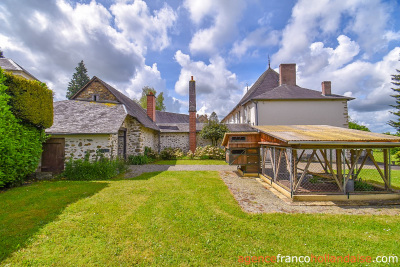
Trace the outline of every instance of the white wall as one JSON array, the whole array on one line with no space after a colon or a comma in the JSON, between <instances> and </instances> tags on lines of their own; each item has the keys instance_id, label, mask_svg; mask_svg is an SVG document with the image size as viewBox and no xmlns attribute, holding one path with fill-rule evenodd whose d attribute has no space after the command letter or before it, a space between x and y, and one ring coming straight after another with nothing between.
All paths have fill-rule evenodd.
<instances>
[{"instance_id":1,"label":"white wall","mask_svg":"<svg viewBox=\"0 0 400 267\"><path fill-rule=\"evenodd\" d=\"M348 120L347 101L295 101L260 101L257 106L258 112L258 125L328 125L348 128Z\"/></svg>"}]
</instances>

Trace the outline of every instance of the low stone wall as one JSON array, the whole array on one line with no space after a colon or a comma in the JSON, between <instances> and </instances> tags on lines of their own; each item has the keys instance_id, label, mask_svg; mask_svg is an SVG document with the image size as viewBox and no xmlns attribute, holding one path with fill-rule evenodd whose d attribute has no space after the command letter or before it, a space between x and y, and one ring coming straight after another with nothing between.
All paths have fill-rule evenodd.
<instances>
[{"instance_id":1,"label":"low stone wall","mask_svg":"<svg viewBox=\"0 0 400 267\"><path fill-rule=\"evenodd\" d=\"M181 148L185 153L190 150L189 149L189 133L161 133L160 136L160 146L161 150L162 150L168 147L175 148ZM209 145L211 145L211 141L207 139L203 139L197 132L196 140L197 144L196 146L199 147L203 147Z\"/></svg>"}]
</instances>

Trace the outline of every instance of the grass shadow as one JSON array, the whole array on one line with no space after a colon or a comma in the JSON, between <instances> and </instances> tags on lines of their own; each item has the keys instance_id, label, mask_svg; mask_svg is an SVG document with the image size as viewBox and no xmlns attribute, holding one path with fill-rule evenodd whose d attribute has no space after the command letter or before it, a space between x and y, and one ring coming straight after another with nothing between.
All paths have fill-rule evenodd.
<instances>
[{"instance_id":1,"label":"grass shadow","mask_svg":"<svg viewBox=\"0 0 400 267\"><path fill-rule=\"evenodd\" d=\"M46 181L33 183L27 186L18 187L0 193L0 263L15 251L27 246L31 237L47 224L57 219L57 218L67 206L84 198L90 197L97 193L109 185L107 182L73 181L60 181L50 182Z\"/></svg>"}]
</instances>

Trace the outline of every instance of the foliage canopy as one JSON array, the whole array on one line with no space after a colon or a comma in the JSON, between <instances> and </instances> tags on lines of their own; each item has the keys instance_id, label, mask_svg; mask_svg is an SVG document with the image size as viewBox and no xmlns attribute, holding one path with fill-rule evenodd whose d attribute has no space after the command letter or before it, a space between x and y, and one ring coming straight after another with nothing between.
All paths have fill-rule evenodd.
<instances>
[{"instance_id":1,"label":"foliage canopy","mask_svg":"<svg viewBox=\"0 0 400 267\"><path fill-rule=\"evenodd\" d=\"M223 138L225 133L229 131L226 125L219 122L217 114L214 111L210 116L208 123L204 126L200 133L200 135L203 139L207 139L211 140L213 146L217 146L218 144L218 140L222 139Z\"/></svg>"},{"instance_id":2,"label":"foliage canopy","mask_svg":"<svg viewBox=\"0 0 400 267\"><path fill-rule=\"evenodd\" d=\"M4 83L7 88L6 92L10 97L8 104L11 106L11 110L13 114L24 122L39 128L48 128L52 126L53 122L53 92L45 84L38 81L28 80L20 76L8 73L4 73L5 78Z\"/></svg>"},{"instance_id":3,"label":"foliage canopy","mask_svg":"<svg viewBox=\"0 0 400 267\"><path fill-rule=\"evenodd\" d=\"M147 96L150 92L154 94L156 97L156 110L163 111L167 110L164 104L164 99L163 92L162 92L157 95L157 91L153 88L148 86L144 86L142 89L142 93L141 98L137 101L141 106L142 108L147 109Z\"/></svg>"},{"instance_id":4,"label":"foliage canopy","mask_svg":"<svg viewBox=\"0 0 400 267\"><path fill-rule=\"evenodd\" d=\"M75 69L76 71L73 75L73 77L69 83L68 86L66 96L69 99L78 91L91 80L87 74L87 70L83 61L82 59L81 61Z\"/></svg>"},{"instance_id":5,"label":"foliage canopy","mask_svg":"<svg viewBox=\"0 0 400 267\"><path fill-rule=\"evenodd\" d=\"M396 102L395 100L396 104L395 105L391 105L391 107L395 108L395 110L396 111L390 112L396 116L396 118L395 120L391 120L387 123L391 126L395 128L397 132L400 132L400 70L396 68L397 74L391 75L392 77L392 83L395 87L391 89L396 93L394 95L390 95L395 98Z\"/></svg>"},{"instance_id":6,"label":"foliage canopy","mask_svg":"<svg viewBox=\"0 0 400 267\"><path fill-rule=\"evenodd\" d=\"M38 165L42 151L42 142L46 140L44 130L23 122L14 115L8 103L11 97L6 93L7 86L4 84L7 77L3 76L3 72L0 68L0 155L0 188L10 186L21 183L26 176L31 173L34 172Z\"/></svg>"}]
</instances>

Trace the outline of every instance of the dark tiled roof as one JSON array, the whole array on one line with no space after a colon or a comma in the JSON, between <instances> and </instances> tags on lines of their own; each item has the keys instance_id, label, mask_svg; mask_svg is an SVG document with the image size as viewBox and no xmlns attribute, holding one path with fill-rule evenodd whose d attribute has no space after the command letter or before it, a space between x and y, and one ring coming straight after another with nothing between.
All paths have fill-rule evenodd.
<instances>
[{"instance_id":1,"label":"dark tiled roof","mask_svg":"<svg viewBox=\"0 0 400 267\"><path fill-rule=\"evenodd\" d=\"M188 133L189 131L189 123L158 123L159 129L160 127L160 132L169 132L184 133ZM196 131L198 132L202 130L202 128L207 124L205 123L196 123Z\"/></svg>"},{"instance_id":2,"label":"dark tiled roof","mask_svg":"<svg viewBox=\"0 0 400 267\"><path fill-rule=\"evenodd\" d=\"M95 80L97 80L101 83L117 98L120 103L124 104L127 110L128 114L135 118L144 126L151 129L158 130L159 130L158 126L149 118L145 110L137 103L114 88L110 85L95 76L86 84L86 85L72 96L71 99L73 99L92 82Z\"/></svg>"},{"instance_id":3,"label":"dark tiled roof","mask_svg":"<svg viewBox=\"0 0 400 267\"><path fill-rule=\"evenodd\" d=\"M337 99L350 100L354 98L351 98L338 95L328 95L324 96L321 92L297 86L289 85L284 84L257 96L253 97L253 99L264 100L273 99L277 100L278 99L317 99L315 100L322 99Z\"/></svg>"},{"instance_id":4,"label":"dark tiled roof","mask_svg":"<svg viewBox=\"0 0 400 267\"><path fill-rule=\"evenodd\" d=\"M268 68L257 80L253 85L246 93L239 102L238 105L240 105L244 104L255 97L268 91L271 90L276 87L279 86L279 73L270 68Z\"/></svg>"},{"instance_id":5,"label":"dark tiled roof","mask_svg":"<svg viewBox=\"0 0 400 267\"><path fill-rule=\"evenodd\" d=\"M26 70L23 68L18 64L11 59L7 58L0 58L0 68L7 71L20 71L24 72L36 80L39 80L36 78Z\"/></svg>"},{"instance_id":6,"label":"dark tiled roof","mask_svg":"<svg viewBox=\"0 0 400 267\"><path fill-rule=\"evenodd\" d=\"M257 132L257 130L253 128L248 124L226 124L227 127L230 132Z\"/></svg>"},{"instance_id":7,"label":"dark tiled roof","mask_svg":"<svg viewBox=\"0 0 400 267\"><path fill-rule=\"evenodd\" d=\"M46 133L51 134L100 134L117 133L127 115L122 104L114 104L71 100L57 101L53 103L54 109L54 122L51 128L46 129Z\"/></svg>"},{"instance_id":8,"label":"dark tiled roof","mask_svg":"<svg viewBox=\"0 0 400 267\"><path fill-rule=\"evenodd\" d=\"M156 110L156 122L157 126L159 123L189 123L189 115L185 114L173 113L169 112L161 111ZM198 122L197 118L196 121L197 122Z\"/></svg>"}]
</instances>

